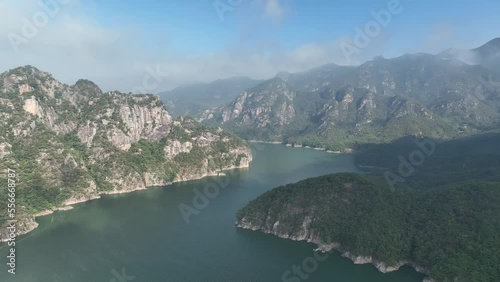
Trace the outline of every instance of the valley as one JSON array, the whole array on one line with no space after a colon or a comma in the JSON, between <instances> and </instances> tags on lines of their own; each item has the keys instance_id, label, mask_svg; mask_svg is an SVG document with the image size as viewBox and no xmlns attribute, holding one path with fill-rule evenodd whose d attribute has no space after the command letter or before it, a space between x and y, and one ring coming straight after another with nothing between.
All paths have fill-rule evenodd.
<instances>
[{"instance_id":1,"label":"valley","mask_svg":"<svg viewBox=\"0 0 500 282\"><path fill-rule=\"evenodd\" d=\"M157 96L102 90L90 80L80 79L73 85L64 84L48 73L31 66L18 67L0 74L0 144L1 170L17 172L0 175L2 183L15 183L15 193L2 186L0 205L7 206L15 198L16 229L12 233L12 211L0 210L0 251L14 253L26 260L29 272L15 267L16 281L87 281L112 275L128 269L144 281L167 276L176 281L196 281L197 277L207 277L208 281L228 281L237 277L246 281L296 280L324 281L329 278L338 281L493 281L500 276L499 240L500 158L498 154L500 115L500 77L495 62L500 41L495 39L478 48L466 51L449 50L436 55L418 53L387 59L379 57L358 66L325 65L300 73L281 72L267 80L238 77L180 87ZM283 242L266 235L241 229L247 229L307 243ZM463 61L464 52L472 53L477 64ZM47 262L40 262L39 251L52 252ZM65 252L75 241L83 244L74 252ZM305 266L304 261L313 261L315 268ZM16 245L14 252L6 247L14 241ZM154 264L156 272L147 271Z\"/></svg>"}]
</instances>

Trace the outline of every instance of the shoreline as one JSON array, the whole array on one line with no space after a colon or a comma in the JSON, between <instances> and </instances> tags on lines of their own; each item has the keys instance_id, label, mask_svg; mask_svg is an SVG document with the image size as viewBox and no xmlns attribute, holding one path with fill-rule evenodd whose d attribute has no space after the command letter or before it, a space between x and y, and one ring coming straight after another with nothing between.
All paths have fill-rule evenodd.
<instances>
[{"instance_id":1,"label":"shoreline","mask_svg":"<svg viewBox=\"0 0 500 282\"><path fill-rule=\"evenodd\" d=\"M380 273L388 273L397 271L404 266L410 266L418 273L427 275L422 282L437 282L433 278L429 277L429 271L424 268L419 266L413 262L404 260L399 261L395 266L388 266L385 262L375 259L371 256L354 256L348 251L343 250L340 243L325 244L319 238L312 236L300 238L286 235L278 234L268 230L265 230L251 226L251 224L244 224L238 221L234 224L239 228L246 230L256 231L275 236L284 239L300 242L305 242L314 244L318 247L313 250L325 253L337 251L341 256L351 260L355 264L372 264Z\"/></svg>"},{"instance_id":2,"label":"shoreline","mask_svg":"<svg viewBox=\"0 0 500 282\"><path fill-rule=\"evenodd\" d=\"M295 144L291 144L278 141L270 141L250 140L245 140L246 142L255 143L266 144L270 144L283 145L287 147L300 148L310 149L319 151L323 151L327 153L336 154L351 154L355 152L355 150L351 148L346 148L341 151L336 151L328 150L325 148L320 147L306 146Z\"/></svg>"},{"instance_id":3,"label":"shoreline","mask_svg":"<svg viewBox=\"0 0 500 282\"><path fill-rule=\"evenodd\" d=\"M150 188L160 187L164 187L172 185L178 183L200 180L207 177L220 177L228 175L225 172L238 169L249 169L251 161L248 165L242 166L233 166L224 168L217 172L204 173L204 174L195 176L191 178L185 178L165 183L156 183L153 185L143 187L139 187L128 190L121 190L107 191L97 194L89 196L91 197L80 199L69 199L65 202L63 206L59 207L55 207L51 209L42 211L35 214L31 215L29 223L31 224L28 229L21 231L23 232L16 233L16 237L22 236L27 234L36 229L40 225L36 221L37 218L47 216L52 214L55 212L59 212L66 211L74 209L73 205L89 202L93 200L101 199L102 196L107 195L115 195L126 194L138 191L146 190ZM0 239L0 244L5 243L9 241L9 239Z\"/></svg>"}]
</instances>

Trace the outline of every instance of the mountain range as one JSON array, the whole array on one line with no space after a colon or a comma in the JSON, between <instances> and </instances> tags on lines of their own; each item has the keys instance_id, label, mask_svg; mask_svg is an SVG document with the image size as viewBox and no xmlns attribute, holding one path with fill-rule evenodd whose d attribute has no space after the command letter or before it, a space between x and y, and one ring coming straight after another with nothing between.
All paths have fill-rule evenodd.
<instances>
[{"instance_id":1,"label":"mountain range","mask_svg":"<svg viewBox=\"0 0 500 282\"><path fill-rule=\"evenodd\" d=\"M495 39L478 48L466 51L449 51L434 55L421 53L404 55L393 59L378 58L355 67L329 64L301 73L280 72L277 76L243 92L230 103L207 110L198 119L209 124L218 124L246 139L279 142L339 150L365 143L389 142L408 135L447 139L496 130L500 124L500 77L495 60L499 58L500 39ZM474 57L474 64L464 56L467 53Z\"/></svg>"}]
</instances>

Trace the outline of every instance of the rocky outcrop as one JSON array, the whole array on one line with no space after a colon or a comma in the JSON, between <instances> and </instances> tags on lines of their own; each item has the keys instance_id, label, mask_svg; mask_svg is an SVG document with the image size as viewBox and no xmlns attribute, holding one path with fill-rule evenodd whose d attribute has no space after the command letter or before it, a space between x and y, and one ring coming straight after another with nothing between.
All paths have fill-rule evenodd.
<instances>
[{"instance_id":1,"label":"rocky outcrop","mask_svg":"<svg viewBox=\"0 0 500 282\"><path fill-rule=\"evenodd\" d=\"M248 91L246 91L238 97L234 103L227 109L222 112L222 121L227 122L233 120L238 125L252 125L258 128L263 128L267 126L272 126L281 127L290 123L295 118L294 99L295 93L288 88L285 82L277 78Z\"/></svg>"},{"instance_id":2,"label":"rocky outcrop","mask_svg":"<svg viewBox=\"0 0 500 282\"><path fill-rule=\"evenodd\" d=\"M79 127L77 134L78 138L84 143L88 146L90 146L93 142L94 137L97 133L97 126L94 124L89 123L91 122L86 122L88 123Z\"/></svg>"},{"instance_id":3,"label":"rocky outcrop","mask_svg":"<svg viewBox=\"0 0 500 282\"><path fill-rule=\"evenodd\" d=\"M191 118L179 118L174 121L158 96L150 95L131 95L115 91L103 92L93 83L87 80L80 80L72 87L56 81L52 76L33 67L28 66L9 71L0 75L0 86L0 114L3 118L0 122L0 170L8 168L23 172L23 181L19 182L17 188L18 204L26 209L19 221L18 235L23 234L36 227L34 217L62 209L69 205L99 198L101 194L125 193L153 186L162 186L175 182L197 179L210 175L218 175L224 170L248 167L252 159L251 152L245 142L220 128L203 126ZM0 233L4 236L5 220L0 217ZM0 204L6 201L6 193L0 193Z\"/></svg>"},{"instance_id":4,"label":"rocky outcrop","mask_svg":"<svg viewBox=\"0 0 500 282\"><path fill-rule=\"evenodd\" d=\"M188 141L187 141L183 143L177 140L173 140L175 141L168 141L168 142L164 149L165 154L166 158L172 159L173 158L180 153L189 153L193 147L193 143Z\"/></svg>"},{"instance_id":5,"label":"rocky outcrop","mask_svg":"<svg viewBox=\"0 0 500 282\"><path fill-rule=\"evenodd\" d=\"M243 137L250 137L247 139L254 139L266 141L276 141L263 139L282 139L282 133L286 127L292 123L296 117L295 100L296 93L288 88L288 86L281 78L274 78L242 93L230 105L210 111L206 111L200 119L209 123L216 123L220 124ZM254 132L258 135L249 135L248 132ZM260 138L260 135L266 135L268 138Z\"/></svg>"},{"instance_id":6,"label":"rocky outcrop","mask_svg":"<svg viewBox=\"0 0 500 282\"><path fill-rule=\"evenodd\" d=\"M56 112L56 108L41 105L35 96L31 96L30 98L24 100L24 110L28 113L34 116L53 131L64 134L75 130L77 125L74 121L63 121L59 122L60 118Z\"/></svg>"}]
</instances>

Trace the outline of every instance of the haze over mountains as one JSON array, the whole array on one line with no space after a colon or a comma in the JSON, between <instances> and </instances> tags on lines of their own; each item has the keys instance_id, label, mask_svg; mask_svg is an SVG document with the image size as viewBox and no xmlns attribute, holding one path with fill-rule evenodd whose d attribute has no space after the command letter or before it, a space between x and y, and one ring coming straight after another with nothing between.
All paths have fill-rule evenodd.
<instances>
[{"instance_id":1,"label":"haze over mountains","mask_svg":"<svg viewBox=\"0 0 500 282\"><path fill-rule=\"evenodd\" d=\"M167 103L169 110L174 116L189 115L199 115L205 110L216 106L228 103L234 99L238 95L245 90L253 87L262 82L261 80L256 80L246 77L235 77L231 78L217 80L210 83L202 83L186 85L178 87L170 91L163 92L159 94L160 98Z\"/></svg>"},{"instance_id":2,"label":"haze over mountains","mask_svg":"<svg viewBox=\"0 0 500 282\"><path fill-rule=\"evenodd\" d=\"M485 66L494 70L499 71L500 69L500 38L496 38L481 46L471 50L462 50L451 48L442 52L443 53L438 54L444 58L452 58L464 61L465 63L472 64L477 64Z\"/></svg>"},{"instance_id":3,"label":"haze over mountains","mask_svg":"<svg viewBox=\"0 0 500 282\"><path fill-rule=\"evenodd\" d=\"M207 123L220 124L245 138L266 141L274 141L329 148L338 150L360 143L390 141L408 135L447 138L495 130L500 123L500 78L496 61L499 57L500 39L497 38L476 49L465 51L451 50L435 55L420 53L406 55L391 59L378 58L355 67L330 64L301 73L280 73L275 77L243 92L229 104L206 110L200 119ZM471 58L479 64L471 64Z\"/></svg>"}]
</instances>

